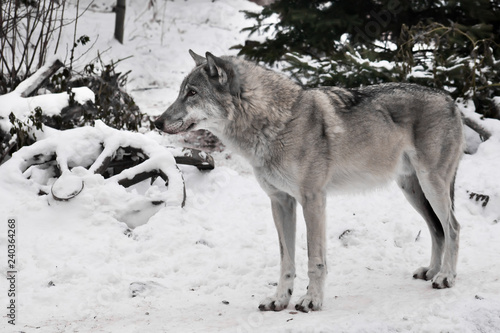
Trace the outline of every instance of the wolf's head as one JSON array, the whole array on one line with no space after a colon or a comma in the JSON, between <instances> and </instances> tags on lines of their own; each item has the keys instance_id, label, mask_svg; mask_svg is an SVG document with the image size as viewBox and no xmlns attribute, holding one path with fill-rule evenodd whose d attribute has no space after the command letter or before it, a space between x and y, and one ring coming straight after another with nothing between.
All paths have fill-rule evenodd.
<instances>
[{"instance_id":1,"label":"wolf's head","mask_svg":"<svg viewBox=\"0 0 500 333\"><path fill-rule=\"evenodd\" d=\"M228 119L228 114L233 98L239 95L240 91L240 87L239 78L233 63L229 58L219 58L207 52L205 58L189 50L190 55L194 59L196 66L184 80L181 85L179 94L176 100L155 122L155 126L160 130L170 134L174 134L196 129L207 129L216 130L221 128Z\"/></svg>"}]
</instances>

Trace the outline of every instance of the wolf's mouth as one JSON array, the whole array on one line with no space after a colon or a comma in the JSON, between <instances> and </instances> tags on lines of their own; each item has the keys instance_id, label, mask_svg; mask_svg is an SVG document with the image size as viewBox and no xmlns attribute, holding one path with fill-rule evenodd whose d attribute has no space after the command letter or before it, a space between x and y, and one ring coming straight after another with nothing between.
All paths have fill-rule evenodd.
<instances>
[{"instance_id":1,"label":"wolf's mouth","mask_svg":"<svg viewBox=\"0 0 500 333\"><path fill-rule=\"evenodd\" d=\"M188 131L192 129L193 129L196 124L193 120L189 120L185 121L181 119L172 123L165 126L164 125L163 131L169 134L175 134Z\"/></svg>"}]
</instances>

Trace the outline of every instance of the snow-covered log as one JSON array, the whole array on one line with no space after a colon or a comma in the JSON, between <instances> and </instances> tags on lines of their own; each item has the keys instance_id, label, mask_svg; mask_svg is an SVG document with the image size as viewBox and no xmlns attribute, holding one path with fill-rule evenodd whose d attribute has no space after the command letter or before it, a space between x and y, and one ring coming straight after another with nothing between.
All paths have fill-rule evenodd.
<instances>
[{"instance_id":1,"label":"snow-covered log","mask_svg":"<svg viewBox=\"0 0 500 333\"><path fill-rule=\"evenodd\" d=\"M22 82L15 90L10 93L0 96L0 104L3 108L0 108L0 130L7 133L9 132L12 126L9 120L9 116L12 112L18 119L23 120L39 106L42 110L44 115L51 116L60 114L63 108L69 106L70 97L67 92L41 95L30 97L24 97L29 95L38 88L41 83L50 75L58 69L59 64L56 62L50 66L45 66L41 68L29 78ZM95 94L88 88L86 87L72 88L75 101L81 105L89 101L95 102Z\"/></svg>"},{"instance_id":2,"label":"snow-covered log","mask_svg":"<svg viewBox=\"0 0 500 333\"><path fill-rule=\"evenodd\" d=\"M483 142L487 140L491 137L491 133L482 126L476 121L470 117L464 116L464 124L474 131L479 134Z\"/></svg>"},{"instance_id":3,"label":"snow-covered log","mask_svg":"<svg viewBox=\"0 0 500 333\"><path fill-rule=\"evenodd\" d=\"M32 96L45 82L49 80L51 76L55 74L64 64L57 58L51 65L46 65L42 67L35 73L27 79L22 82L18 85L14 91L22 97Z\"/></svg>"},{"instance_id":4,"label":"snow-covered log","mask_svg":"<svg viewBox=\"0 0 500 333\"><path fill-rule=\"evenodd\" d=\"M62 131L53 130L46 138L20 150L8 161L1 167L13 175L13 180L31 187L41 195L49 195L58 201L66 201L75 197L81 192L106 191L114 192L121 191L116 186L130 187L147 178L158 176L164 180L149 188L146 194L147 201L154 205L183 206L186 198L185 186L183 177L170 150L160 145L155 141L142 134L117 130L106 126L102 121L97 121L95 127L85 127ZM134 166L115 170L109 170L113 162L123 160L124 153L128 148L138 152L142 155Z\"/></svg>"}]
</instances>

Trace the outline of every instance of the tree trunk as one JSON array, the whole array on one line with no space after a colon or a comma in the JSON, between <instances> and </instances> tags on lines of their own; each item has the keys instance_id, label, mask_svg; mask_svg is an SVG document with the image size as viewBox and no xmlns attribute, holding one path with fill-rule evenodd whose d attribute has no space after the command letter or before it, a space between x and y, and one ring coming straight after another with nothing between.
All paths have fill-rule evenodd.
<instances>
[{"instance_id":1,"label":"tree trunk","mask_svg":"<svg viewBox=\"0 0 500 333\"><path fill-rule=\"evenodd\" d=\"M125 15L126 7L126 0L117 0L117 6L115 7L116 13L115 27L115 31L114 35L117 40L122 44L123 44L124 28Z\"/></svg>"}]
</instances>

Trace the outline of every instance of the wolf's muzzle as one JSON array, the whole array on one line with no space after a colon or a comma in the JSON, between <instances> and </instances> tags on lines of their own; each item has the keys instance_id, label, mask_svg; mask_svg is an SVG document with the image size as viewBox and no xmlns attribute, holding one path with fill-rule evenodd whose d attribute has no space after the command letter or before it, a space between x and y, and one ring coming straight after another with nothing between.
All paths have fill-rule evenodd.
<instances>
[{"instance_id":1,"label":"wolf's muzzle","mask_svg":"<svg viewBox=\"0 0 500 333\"><path fill-rule=\"evenodd\" d=\"M154 125L158 130L163 131L164 124L164 120L160 117L158 118L154 121Z\"/></svg>"}]
</instances>

